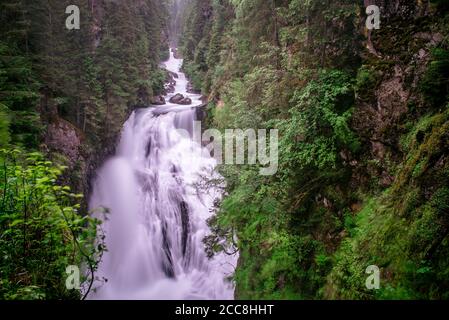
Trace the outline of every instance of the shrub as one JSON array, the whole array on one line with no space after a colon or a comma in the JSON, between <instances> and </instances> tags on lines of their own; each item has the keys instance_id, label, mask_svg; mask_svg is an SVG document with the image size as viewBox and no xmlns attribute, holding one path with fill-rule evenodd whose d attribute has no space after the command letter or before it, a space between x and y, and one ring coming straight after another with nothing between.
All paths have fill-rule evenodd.
<instances>
[{"instance_id":1,"label":"shrub","mask_svg":"<svg viewBox=\"0 0 449 320\"><path fill-rule=\"evenodd\" d=\"M102 242L95 243L98 221L90 218L79 213L81 195L71 193L70 187L58 185L57 180L63 169L53 166L51 162L45 161L39 153L26 154L18 150L0 150L0 284L0 299L80 299L80 292L67 290L65 285L66 269L69 265L76 265L87 271L81 281L92 280L97 264L104 249Z\"/></svg>"}]
</instances>

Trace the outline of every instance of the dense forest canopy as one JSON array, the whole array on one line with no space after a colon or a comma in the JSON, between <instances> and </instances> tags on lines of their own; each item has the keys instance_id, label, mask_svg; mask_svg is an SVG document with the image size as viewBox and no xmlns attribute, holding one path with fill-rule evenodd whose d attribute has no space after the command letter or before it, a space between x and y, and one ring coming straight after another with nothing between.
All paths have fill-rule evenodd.
<instances>
[{"instance_id":1,"label":"dense forest canopy","mask_svg":"<svg viewBox=\"0 0 449 320\"><path fill-rule=\"evenodd\" d=\"M95 171L113 152L123 124L134 109L150 106L154 97L162 94L169 75L159 66L168 56L170 46L177 47L193 89L208 98L206 125L210 128L279 129L279 170L274 176L261 176L256 165L223 165L218 168L227 185L216 215L208 221L213 233L204 239L205 249L211 256L235 244L240 256L234 275L236 299L449 299L449 74L448 3L443 0L362 0L200 0L84 1L0 0L0 299L80 299L84 295L65 289L66 265L82 265L89 285L104 249L98 220L92 219L87 204ZM81 9L81 29L67 31L65 7L75 4ZM377 5L380 9L380 29L366 29L366 6ZM380 267L380 289L366 288L367 266Z\"/></svg>"}]
</instances>

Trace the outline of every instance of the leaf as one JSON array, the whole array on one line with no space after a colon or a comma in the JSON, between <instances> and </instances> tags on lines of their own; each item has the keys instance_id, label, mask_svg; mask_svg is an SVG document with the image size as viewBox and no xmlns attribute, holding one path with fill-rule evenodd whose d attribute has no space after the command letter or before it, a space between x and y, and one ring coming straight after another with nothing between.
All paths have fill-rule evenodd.
<instances>
[{"instance_id":1,"label":"leaf","mask_svg":"<svg viewBox=\"0 0 449 320\"><path fill-rule=\"evenodd\" d=\"M15 220L8 225L11 227L13 227L24 222L24 220L22 219L17 219Z\"/></svg>"}]
</instances>

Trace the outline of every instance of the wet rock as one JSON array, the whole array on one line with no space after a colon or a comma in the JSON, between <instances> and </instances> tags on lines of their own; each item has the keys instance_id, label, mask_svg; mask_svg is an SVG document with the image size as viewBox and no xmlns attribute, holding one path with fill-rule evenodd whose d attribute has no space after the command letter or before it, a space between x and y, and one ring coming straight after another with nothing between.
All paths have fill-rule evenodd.
<instances>
[{"instance_id":1,"label":"wet rock","mask_svg":"<svg viewBox=\"0 0 449 320\"><path fill-rule=\"evenodd\" d=\"M383 187L386 188L390 187L393 183L394 181L394 177L389 174L388 172L384 171L382 171L380 178L379 184Z\"/></svg>"},{"instance_id":2,"label":"wet rock","mask_svg":"<svg viewBox=\"0 0 449 320\"><path fill-rule=\"evenodd\" d=\"M180 207L182 226L182 232L181 236L182 242L182 248L183 256L186 256L188 238L189 234L189 214L188 205L185 201L181 201L180 203Z\"/></svg>"},{"instance_id":3,"label":"wet rock","mask_svg":"<svg viewBox=\"0 0 449 320\"><path fill-rule=\"evenodd\" d=\"M165 70L166 74L165 84L164 85L164 89L162 93L165 95L175 92L176 80L174 80L179 78L179 77L177 73L169 71L170 70Z\"/></svg>"},{"instance_id":4,"label":"wet rock","mask_svg":"<svg viewBox=\"0 0 449 320\"><path fill-rule=\"evenodd\" d=\"M174 268L173 263L173 259L171 251L171 244L169 238L167 234L167 227L165 224L162 228L162 233L163 237L162 246L164 253L164 255L162 263L162 268L164 272L168 278L174 278L175 276Z\"/></svg>"},{"instance_id":5,"label":"wet rock","mask_svg":"<svg viewBox=\"0 0 449 320\"><path fill-rule=\"evenodd\" d=\"M175 88L176 82L171 82L173 83L166 83L164 87L164 90L165 94L172 93L176 92L175 91Z\"/></svg>"},{"instance_id":6,"label":"wet rock","mask_svg":"<svg viewBox=\"0 0 449 320\"><path fill-rule=\"evenodd\" d=\"M83 132L69 122L59 117L57 117L48 123L41 150L47 154L50 160L68 167L59 178L62 184L70 186L75 193L80 193L89 194L89 183L90 179L89 175L93 160L85 150L85 138ZM87 202L81 202L82 210L87 210Z\"/></svg>"},{"instance_id":7,"label":"wet rock","mask_svg":"<svg viewBox=\"0 0 449 320\"><path fill-rule=\"evenodd\" d=\"M192 104L192 100L190 98L186 97L185 97L181 94L178 93L168 100L171 102L169 103L171 103L183 105L188 105Z\"/></svg>"},{"instance_id":8,"label":"wet rock","mask_svg":"<svg viewBox=\"0 0 449 320\"><path fill-rule=\"evenodd\" d=\"M174 79L178 79L178 74L174 72L169 71L167 70L169 78L168 81L169 79L169 81Z\"/></svg>"},{"instance_id":9,"label":"wet rock","mask_svg":"<svg viewBox=\"0 0 449 320\"><path fill-rule=\"evenodd\" d=\"M174 58L177 59L182 59L182 55L181 54L178 50L177 48L173 48L171 49L174 55Z\"/></svg>"},{"instance_id":10,"label":"wet rock","mask_svg":"<svg viewBox=\"0 0 449 320\"><path fill-rule=\"evenodd\" d=\"M45 137L45 144L52 152L56 152L64 156L68 161L67 165L71 168L75 166L80 157L81 139L80 134L75 126L65 120L58 118L57 120L47 125L47 131Z\"/></svg>"},{"instance_id":11,"label":"wet rock","mask_svg":"<svg viewBox=\"0 0 449 320\"><path fill-rule=\"evenodd\" d=\"M172 97L171 97L169 101L171 102L169 103L179 104L184 98L184 96L182 94L178 93L176 94Z\"/></svg>"},{"instance_id":12,"label":"wet rock","mask_svg":"<svg viewBox=\"0 0 449 320\"><path fill-rule=\"evenodd\" d=\"M166 104L166 101L164 97L159 95L154 97L153 97L150 102L153 105L162 105Z\"/></svg>"},{"instance_id":13,"label":"wet rock","mask_svg":"<svg viewBox=\"0 0 449 320\"><path fill-rule=\"evenodd\" d=\"M186 97L187 98L182 99L179 103L181 105L190 105L192 104L192 100L191 99Z\"/></svg>"}]
</instances>

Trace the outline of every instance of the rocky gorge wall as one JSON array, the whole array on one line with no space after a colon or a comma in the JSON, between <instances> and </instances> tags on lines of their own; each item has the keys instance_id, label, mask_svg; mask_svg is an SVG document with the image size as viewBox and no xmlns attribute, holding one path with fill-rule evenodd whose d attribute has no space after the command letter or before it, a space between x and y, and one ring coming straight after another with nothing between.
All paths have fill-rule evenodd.
<instances>
[{"instance_id":1,"label":"rocky gorge wall","mask_svg":"<svg viewBox=\"0 0 449 320\"><path fill-rule=\"evenodd\" d=\"M334 256L334 265L327 278L327 283L323 291L325 297L336 299L408 299L415 298L436 299L447 298L448 283L444 275L448 267L447 254L448 250L447 241L449 222L447 218L449 165L448 138L448 92L449 66L447 6L444 2L424 1L365 1L365 4L375 4L381 7L381 28L367 33L361 64L357 76L355 109L352 120L352 126L362 141L364 151L353 162L351 185L354 192L362 194L363 205L357 202L351 205L355 218L354 228L349 228ZM372 291L366 289L364 285L366 275L363 271L369 265L379 266L381 283L380 289Z\"/></svg>"},{"instance_id":2,"label":"rocky gorge wall","mask_svg":"<svg viewBox=\"0 0 449 320\"><path fill-rule=\"evenodd\" d=\"M440 18L444 13L435 6L431 6L428 1L365 1L365 3L380 5L381 11L381 29L372 31L364 44L375 51L365 50L362 54L363 60L358 75L358 89L356 95L356 106L353 121L353 126L369 146L370 156L379 161L381 165L380 172L375 172L381 176L380 183L383 187L388 187L394 179L391 172L388 172L388 160L400 161L403 155L400 149L399 140L401 136L405 131L403 125L409 120L418 118L431 109L432 105L426 98L422 88L425 74L432 59L432 50L442 45L447 36L444 32L445 24Z\"/></svg>"}]
</instances>

